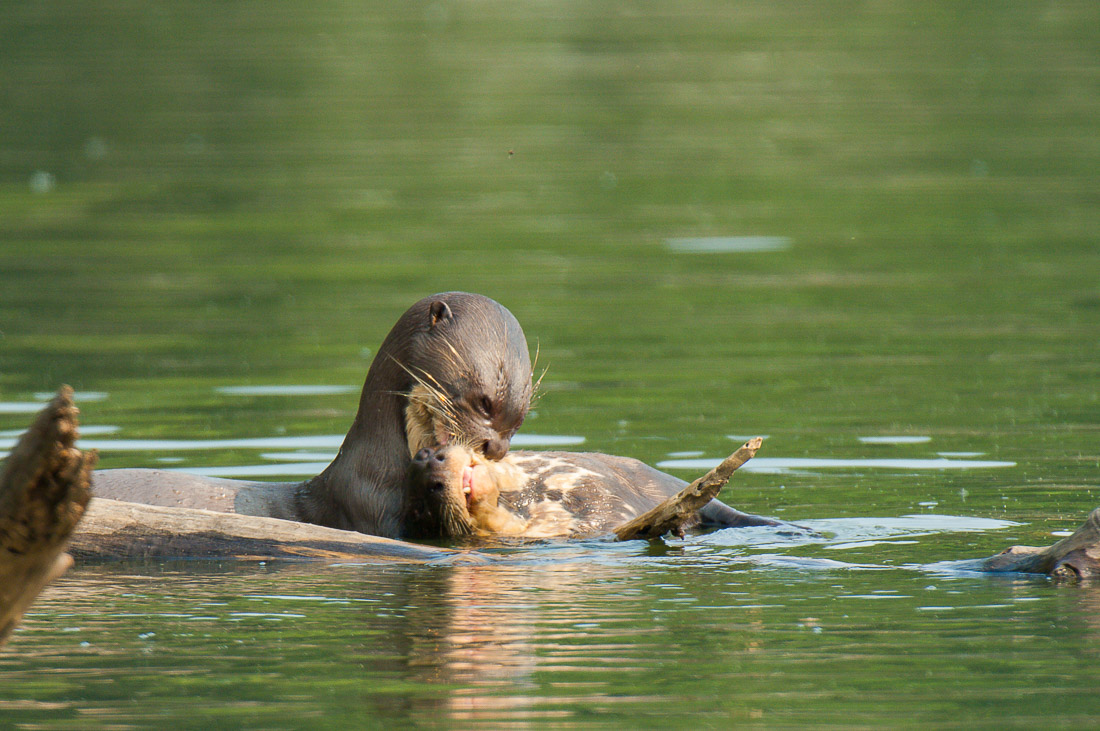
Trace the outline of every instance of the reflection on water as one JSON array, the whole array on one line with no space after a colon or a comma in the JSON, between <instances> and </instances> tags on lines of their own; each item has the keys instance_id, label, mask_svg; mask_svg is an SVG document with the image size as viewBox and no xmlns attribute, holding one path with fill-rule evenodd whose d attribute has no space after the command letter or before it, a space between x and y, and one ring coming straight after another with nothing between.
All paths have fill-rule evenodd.
<instances>
[{"instance_id":1,"label":"reflection on water","mask_svg":"<svg viewBox=\"0 0 1100 731\"><path fill-rule=\"evenodd\" d=\"M78 404L85 402L96 402L108 399L109 393L98 391L74 391L73 396L73 400ZM52 392L35 392L34 397L41 401L49 401L57 394Z\"/></svg>"},{"instance_id":2,"label":"reflection on water","mask_svg":"<svg viewBox=\"0 0 1100 731\"><path fill-rule=\"evenodd\" d=\"M85 436L104 435L116 433L120 431L120 427L112 425L80 425L80 435ZM18 429L4 430L0 431L0 446L6 449L14 444L14 440L23 434L27 430L24 428Z\"/></svg>"},{"instance_id":3,"label":"reflection on water","mask_svg":"<svg viewBox=\"0 0 1100 731\"><path fill-rule=\"evenodd\" d=\"M676 253L744 253L778 251L784 250L790 247L791 243L790 238L779 236L729 236L725 237L689 238L680 238L670 239L666 242L670 250Z\"/></svg>"},{"instance_id":4,"label":"reflection on water","mask_svg":"<svg viewBox=\"0 0 1100 731\"><path fill-rule=\"evenodd\" d=\"M856 438L862 443L867 444L918 444L930 442L933 438L930 436L861 436Z\"/></svg>"},{"instance_id":5,"label":"reflection on water","mask_svg":"<svg viewBox=\"0 0 1100 731\"><path fill-rule=\"evenodd\" d=\"M200 451L224 449L339 449L345 435L318 435L312 436L198 440L194 439L155 439L79 440L78 446L85 449L97 449L105 452L120 451ZM559 447L583 444L585 440L583 436L557 435L518 434L511 440L514 447ZM0 442L0 447L9 448L14 442Z\"/></svg>"},{"instance_id":6,"label":"reflection on water","mask_svg":"<svg viewBox=\"0 0 1100 731\"><path fill-rule=\"evenodd\" d=\"M42 410L44 404L40 402L0 402L0 414L33 414Z\"/></svg>"},{"instance_id":7,"label":"reflection on water","mask_svg":"<svg viewBox=\"0 0 1100 731\"><path fill-rule=\"evenodd\" d=\"M324 435L320 436L198 440L156 439L115 439L111 440L79 439L77 445L80 449L97 450L105 454L116 452L148 452L199 451L214 454L217 450L290 449L305 450L328 449L332 451L267 452L259 454L261 458L280 462L280 464L241 465L214 467L199 466L178 470L192 474L215 477L246 477L311 476L319 473L334 459L344 439L344 435ZM513 446L523 448L557 448L581 445L585 440L582 436L521 434L512 438ZM12 430L3 434L12 438L0 439L0 450L10 450L23 430ZM117 427L93 427L81 427L81 435L109 434L117 431ZM157 462L168 463L184 461L180 456L156 456ZM0 458L7 456L7 451L0 451Z\"/></svg>"},{"instance_id":8,"label":"reflection on water","mask_svg":"<svg viewBox=\"0 0 1100 731\"><path fill-rule=\"evenodd\" d=\"M35 402L6 402L0 401L0 414L33 414L42 410L47 402L57 394L48 392L39 392L34 394ZM108 394L103 392L79 391L73 393L74 403L102 401L108 399Z\"/></svg>"},{"instance_id":9,"label":"reflection on water","mask_svg":"<svg viewBox=\"0 0 1100 731\"><path fill-rule=\"evenodd\" d=\"M773 550L777 548L817 544L827 549L840 550L871 547L892 539L909 538L939 534L994 531L1021 525L1010 521L962 516L922 514L897 517L869 517L799 520L798 524L810 530L806 533L789 533L781 529L766 527L743 529L723 529L691 539L694 544L712 546L745 546ZM904 545L901 541L892 540L894 545Z\"/></svg>"},{"instance_id":10,"label":"reflection on water","mask_svg":"<svg viewBox=\"0 0 1100 731\"><path fill-rule=\"evenodd\" d=\"M954 672L961 658L999 658L997 682L1006 694L991 719L1007 714L1041 724L1049 702L1075 718L1091 707L1088 665L1100 647L1100 625L1082 623L1099 601L1093 589L1061 594L1043 580L932 575L874 564L762 554L726 555L699 544L659 546L589 542L503 550L500 563L415 569L287 564L219 566L196 562L149 577L110 565L78 568L47 591L0 660L0 708L12 722L58 722L91 716L104 723L143 724L167 714L187 713L192 722L271 727L321 714L330 724L363 720L401 726L425 724L512 725L526 721L623 726L654 713L703 725L753 719L784 725L831 723L877 725L899 717L946 722L987 695L990 679L984 671ZM1043 641L1020 644L1016 633L1023 628ZM827 678L831 704L821 704L822 678Z\"/></svg>"},{"instance_id":11,"label":"reflection on water","mask_svg":"<svg viewBox=\"0 0 1100 731\"><path fill-rule=\"evenodd\" d=\"M336 457L336 452L311 452L298 451L294 452L269 452L261 453L260 457L264 459L278 461L331 461Z\"/></svg>"}]
</instances>

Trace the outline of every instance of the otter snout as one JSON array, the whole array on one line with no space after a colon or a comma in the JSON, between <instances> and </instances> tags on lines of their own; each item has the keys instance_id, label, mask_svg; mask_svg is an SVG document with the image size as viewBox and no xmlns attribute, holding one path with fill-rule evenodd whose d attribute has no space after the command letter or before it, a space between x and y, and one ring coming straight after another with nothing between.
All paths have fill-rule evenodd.
<instances>
[{"instance_id":1,"label":"otter snout","mask_svg":"<svg viewBox=\"0 0 1100 731\"><path fill-rule=\"evenodd\" d=\"M486 440L483 445L483 453L489 460L498 461L504 457L508 453L510 446L510 440L499 437Z\"/></svg>"},{"instance_id":2,"label":"otter snout","mask_svg":"<svg viewBox=\"0 0 1100 731\"><path fill-rule=\"evenodd\" d=\"M424 448L418 451L412 460L413 475L419 473L424 485L432 491L441 491L446 488L446 484L452 470L448 462L448 456L452 449L446 446L434 448Z\"/></svg>"},{"instance_id":3,"label":"otter snout","mask_svg":"<svg viewBox=\"0 0 1100 731\"><path fill-rule=\"evenodd\" d=\"M422 467L426 467L433 457L440 462L445 462L445 448L433 449L428 447L419 450L413 458L413 461Z\"/></svg>"}]
</instances>

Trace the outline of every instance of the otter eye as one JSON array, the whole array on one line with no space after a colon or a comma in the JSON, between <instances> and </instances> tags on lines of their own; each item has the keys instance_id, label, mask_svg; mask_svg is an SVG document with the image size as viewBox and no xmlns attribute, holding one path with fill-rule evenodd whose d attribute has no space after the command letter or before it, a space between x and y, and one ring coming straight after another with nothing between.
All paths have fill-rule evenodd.
<instances>
[{"instance_id":1,"label":"otter eye","mask_svg":"<svg viewBox=\"0 0 1100 731\"><path fill-rule=\"evenodd\" d=\"M483 416L488 417L492 417L493 405L491 400L488 396L482 395L476 402L478 409Z\"/></svg>"}]
</instances>

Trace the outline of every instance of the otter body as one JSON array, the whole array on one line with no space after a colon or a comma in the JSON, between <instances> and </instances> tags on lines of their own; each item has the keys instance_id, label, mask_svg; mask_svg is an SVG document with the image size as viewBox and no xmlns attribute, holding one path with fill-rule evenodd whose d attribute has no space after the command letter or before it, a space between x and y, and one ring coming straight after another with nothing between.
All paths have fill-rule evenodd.
<instances>
[{"instance_id":1,"label":"otter body","mask_svg":"<svg viewBox=\"0 0 1100 731\"><path fill-rule=\"evenodd\" d=\"M450 537L473 533L542 537L599 535L652 507L684 486L683 482L635 460L597 453L535 452L508 453L511 439L525 418L532 394L531 364L523 331L508 309L481 295L453 292L428 297L414 304L398 321L383 342L367 374L356 415L336 458L320 475L301 483L272 483L217 479L152 469L105 470L93 473L92 488L94 496L161 506L197 508L312 523L389 537ZM714 500L700 514L702 520L729 526L772 524L776 521L740 513ZM443 460L421 459L420 452L449 449ZM446 483L450 490L428 489L430 485Z\"/></svg>"},{"instance_id":2,"label":"otter body","mask_svg":"<svg viewBox=\"0 0 1100 731\"><path fill-rule=\"evenodd\" d=\"M460 439L491 460L507 454L511 439L525 417L531 397L531 363L522 329L509 311L491 299L475 294L452 292L421 299L400 318L382 344L367 374L356 417L335 459L321 474L303 483L262 483L198 477L159 470L133 469L99 471L93 474L92 489L95 496L170 507L189 507L295 520L389 537L403 536L407 471L412 455L422 448Z\"/></svg>"},{"instance_id":3,"label":"otter body","mask_svg":"<svg viewBox=\"0 0 1100 731\"><path fill-rule=\"evenodd\" d=\"M526 537L588 537L606 534L682 490L687 483L633 459L598 453L554 452L513 452L498 462L489 462L457 444L435 449L423 449L410 464L406 525L410 537L425 538L459 537L469 535L522 535ZM728 527L782 524L774 519L743 513L715 500L701 510L695 521L684 527L707 523Z\"/></svg>"}]
</instances>

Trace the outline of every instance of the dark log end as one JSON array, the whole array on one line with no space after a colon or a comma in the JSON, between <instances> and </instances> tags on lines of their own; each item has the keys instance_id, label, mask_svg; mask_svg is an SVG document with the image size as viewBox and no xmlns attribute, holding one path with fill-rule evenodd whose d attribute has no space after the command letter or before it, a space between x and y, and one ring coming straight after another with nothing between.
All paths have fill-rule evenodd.
<instances>
[{"instance_id":1,"label":"dark log end","mask_svg":"<svg viewBox=\"0 0 1100 731\"><path fill-rule=\"evenodd\" d=\"M61 552L83 514L91 496L90 488L91 472L97 460L96 453L84 453L74 447L77 436L77 410L72 400L73 390L65 385L37 416L31 426L15 445L0 471L0 629L0 643L43 586L65 570L72 561Z\"/></svg>"}]
</instances>

